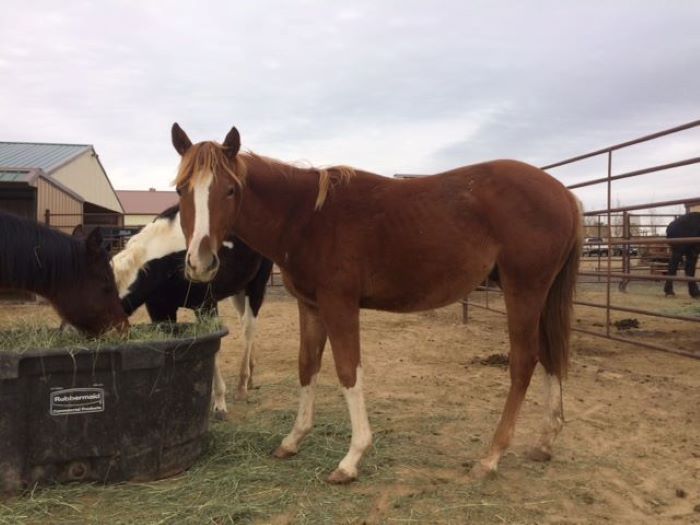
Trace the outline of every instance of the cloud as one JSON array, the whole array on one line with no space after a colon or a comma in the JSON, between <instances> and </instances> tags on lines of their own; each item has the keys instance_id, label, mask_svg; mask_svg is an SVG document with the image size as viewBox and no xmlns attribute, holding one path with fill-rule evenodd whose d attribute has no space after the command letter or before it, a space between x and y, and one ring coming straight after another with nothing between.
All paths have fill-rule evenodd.
<instances>
[{"instance_id":1,"label":"cloud","mask_svg":"<svg viewBox=\"0 0 700 525\"><path fill-rule=\"evenodd\" d=\"M435 172L496 157L513 157L540 165L696 118L700 102L700 71L694 66L700 51L696 22L700 5L693 2L558 2L356 1L350 6L345 2L300 1L230 2L24 2L8 0L0 25L3 44L0 48L0 139L93 143L117 188L168 187L178 160L169 143L170 124L177 119L195 140L221 139L232 124L240 128L244 145L264 154L290 160L306 159L315 164L345 163L386 174L397 172ZM659 151L642 151L636 161L656 160ZM663 148L667 152L697 148L688 142Z\"/></svg>"}]
</instances>

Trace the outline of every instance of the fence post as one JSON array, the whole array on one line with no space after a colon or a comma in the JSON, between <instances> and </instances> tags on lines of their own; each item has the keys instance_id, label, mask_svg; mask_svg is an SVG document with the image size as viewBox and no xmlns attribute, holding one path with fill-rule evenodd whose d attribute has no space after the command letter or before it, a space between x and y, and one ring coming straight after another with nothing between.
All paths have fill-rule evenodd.
<instances>
[{"instance_id":1,"label":"fence post","mask_svg":"<svg viewBox=\"0 0 700 525\"><path fill-rule=\"evenodd\" d=\"M462 303L462 324L467 324L468 322L468 300L469 296L467 296L463 298Z\"/></svg>"},{"instance_id":2,"label":"fence post","mask_svg":"<svg viewBox=\"0 0 700 525\"><path fill-rule=\"evenodd\" d=\"M45 209L45 223L47 226L50 225L50 218L51 212L50 214L50 209Z\"/></svg>"},{"instance_id":3,"label":"fence post","mask_svg":"<svg viewBox=\"0 0 700 525\"><path fill-rule=\"evenodd\" d=\"M630 251L631 249L629 244L622 245L622 273L631 273L631 256ZM629 240L631 237L631 225L629 211L623 211L623 228L622 235L625 240ZM630 279L624 278L618 284L618 288L620 292L625 292Z\"/></svg>"}]
</instances>

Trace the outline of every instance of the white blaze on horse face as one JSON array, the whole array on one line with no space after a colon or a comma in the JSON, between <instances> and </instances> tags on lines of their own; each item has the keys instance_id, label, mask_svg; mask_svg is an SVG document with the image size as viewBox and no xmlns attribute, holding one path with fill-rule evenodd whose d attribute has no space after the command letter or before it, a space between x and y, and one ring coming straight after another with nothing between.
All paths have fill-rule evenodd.
<instances>
[{"instance_id":1,"label":"white blaze on horse face","mask_svg":"<svg viewBox=\"0 0 700 525\"><path fill-rule=\"evenodd\" d=\"M358 465L366 449L371 445L372 437L364 401L363 386L363 378L362 367L358 366L356 370L356 382L354 386L350 388L344 388L343 391L348 407L350 415L352 430L351 446L347 454L339 464L338 469L347 475L353 478L357 477L358 469Z\"/></svg>"},{"instance_id":2,"label":"white blaze on horse face","mask_svg":"<svg viewBox=\"0 0 700 525\"><path fill-rule=\"evenodd\" d=\"M188 267L188 272L191 272L193 277L201 276L209 264L202 261L200 255L200 246L204 238L210 235L209 207L208 209L210 188L213 178L213 174L209 173L200 177L193 187L194 217L194 226L191 239L187 251L187 257L192 267Z\"/></svg>"}]
</instances>

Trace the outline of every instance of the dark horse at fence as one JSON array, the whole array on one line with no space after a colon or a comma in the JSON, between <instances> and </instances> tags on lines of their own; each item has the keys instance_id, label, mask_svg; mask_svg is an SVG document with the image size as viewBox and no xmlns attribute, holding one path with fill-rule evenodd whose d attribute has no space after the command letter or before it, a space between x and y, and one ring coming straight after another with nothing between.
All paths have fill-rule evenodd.
<instances>
[{"instance_id":1,"label":"dark horse at fence","mask_svg":"<svg viewBox=\"0 0 700 525\"><path fill-rule=\"evenodd\" d=\"M64 321L89 335L98 335L112 328L124 329L128 328L128 320L121 306L109 261L109 254L102 246L101 233L97 230L84 239L74 238L30 220L23 219L11 214L0 212L0 288L33 292L47 299Z\"/></svg>"},{"instance_id":2,"label":"dark horse at fence","mask_svg":"<svg viewBox=\"0 0 700 525\"><path fill-rule=\"evenodd\" d=\"M352 428L351 448L327 481L341 484L357 478L359 462L372 439L364 401L359 329L361 308L406 312L432 309L455 302L477 287L497 267L508 313L511 385L503 412L487 455L472 468L471 476L476 480L495 470L514 433L515 421L537 362L546 370L546 420L538 443L530 456L544 461L550 457L552 444L563 424L560 382L567 370L571 310L582 241L581 212L577 200L561 183L535 167L515 161L496 161L460 168L431 177L397 180L342 166L323 169L301 168L250 153L239 153L240 137L233 127L223 143L203 142L193 145L180 126L173 125L173 145L182 157L176 183L180 197L181 223L187 239L186 271L191 280L213 280L221 263L217 255L224 237L231 232L280 266L286 288L297 298L300 320L299 376L302 389L296 422L273 455L279 458L293 456L312 427L315 386L325 342L329 338L337 373L346 400Z\"/></svg>"},{"instance_id":3,"label":"dark horse at fence","mask_svg":"<svg viewBox=\"0 0 700 525\"><path fill-rule=\"evenodd\" d=\"M178 206L173 206L165 211L129 240L124 250L116 255L112 263L124 309L129 316L144 303L152 322L176 321L178 307L193 309L198 316L218 314L217 302L230 297L241 318L245 344L241 365L237 397L243 400L252 384L252 375L255 363L253 353L253 339L257 317L263 302L267 283L272 269L272 262L252 250L243 242L230 235L222 244L219 254L222 267L215 280L210 284L192 283L186 279L183 272L185 265L185 239L181 229ZM212 406L215 413L221 415L227 411L225 400L225 384L217 362L214 379Z\"/></svg>"},{"instance_id":4,"label":"dark horse at fence","mask_svg":"<svg viewBox=\"0 0 700 525\"><path fill-rule=\"evenodd\" d=\"M700 239L697 243L685 244L675 244L671 245L671 257L669 262L667 274L671 276L676 276L679 265L684 261L684 272L687 277L694 277L699 254L700 254ZM666 231L666 235L668 239L692 237L700 237L700 212L691 212L677 218L669 224ZM692 281L688 283L688 289L690 296L695 298L700 297L700 290L697 282ZM667 280L664 286L664 291L666 295L675 295L673 281Z\"/></svg>"}]
</instances>

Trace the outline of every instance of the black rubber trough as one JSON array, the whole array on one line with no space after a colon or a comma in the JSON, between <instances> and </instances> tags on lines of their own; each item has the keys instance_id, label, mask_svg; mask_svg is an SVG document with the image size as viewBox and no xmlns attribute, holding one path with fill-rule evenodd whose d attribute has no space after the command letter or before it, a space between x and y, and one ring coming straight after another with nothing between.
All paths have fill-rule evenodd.
<instances>
[{"instance_id":1,"label":"black rubber trough","mask_svg":"<svg viewBox=\"0 0 700 525\"><path fill-rule=\"evenodd\" d=\"M227 330L221 329L196 337L182 335L190 325L174 325L172 339L143 342L111 343L98 349L56 348L0 353L0 492L14 492L38 484L75 481L117 482L122 481L149 481L174 475L190 467L202 452L204 436L207 430L215 355Z\"/></svg>"}]
</instances>

